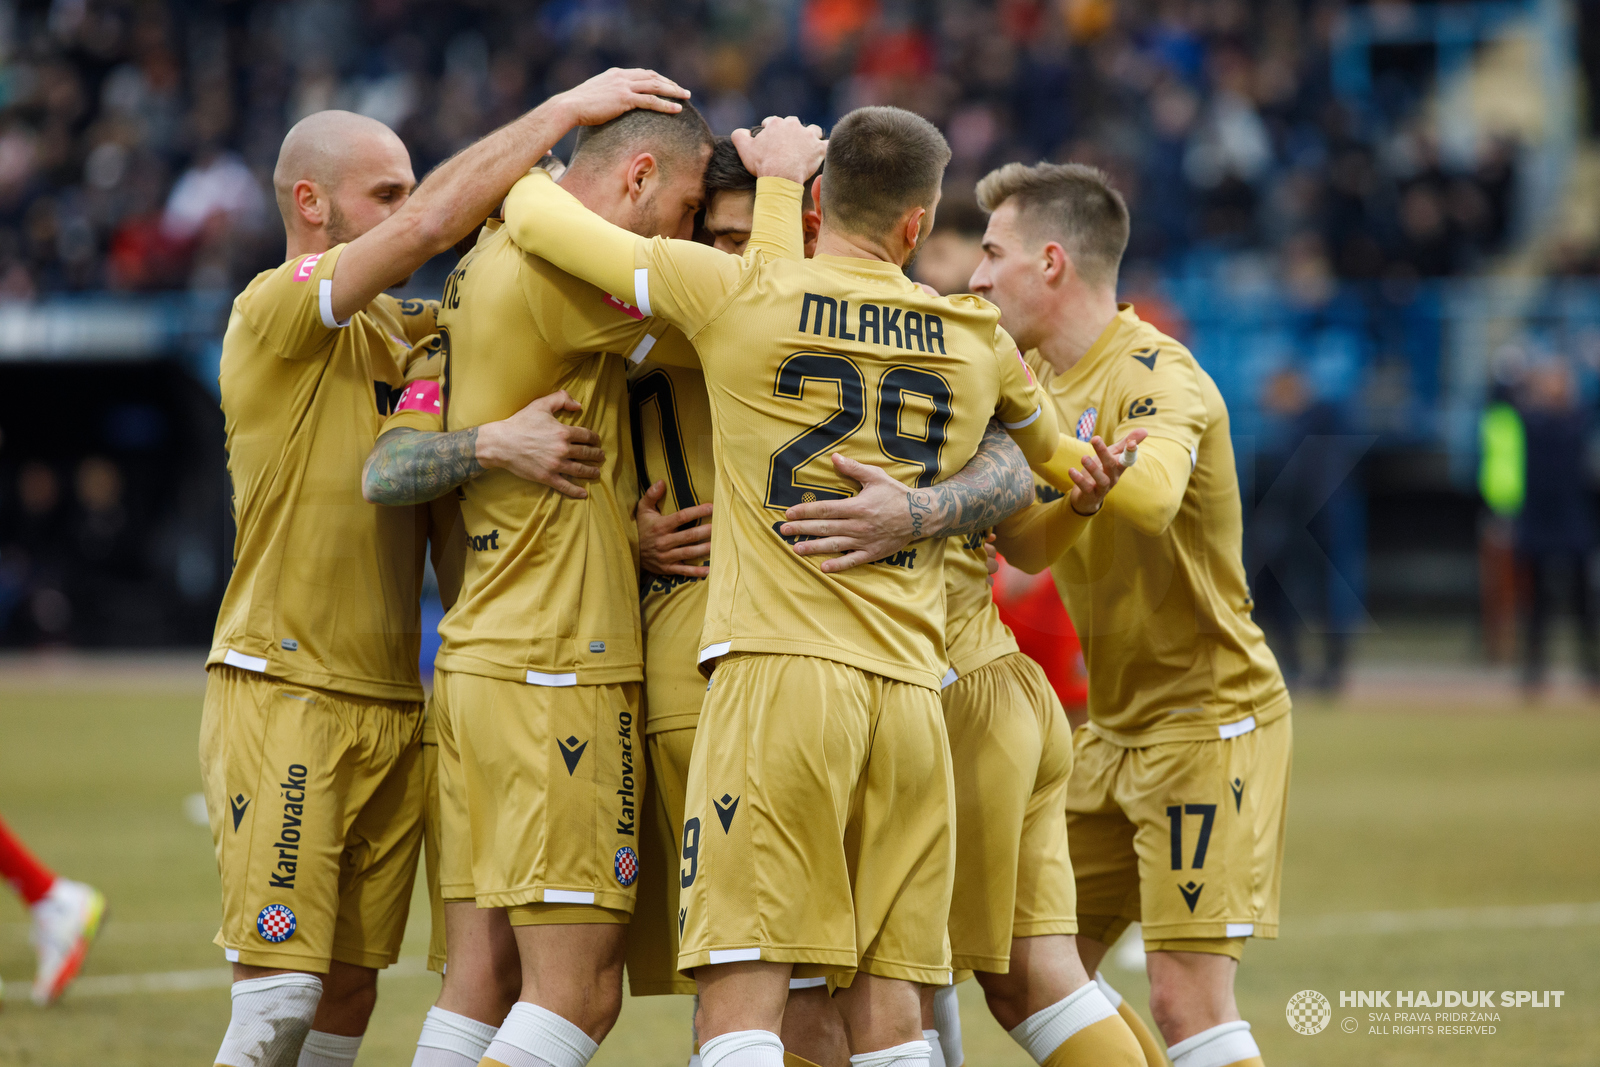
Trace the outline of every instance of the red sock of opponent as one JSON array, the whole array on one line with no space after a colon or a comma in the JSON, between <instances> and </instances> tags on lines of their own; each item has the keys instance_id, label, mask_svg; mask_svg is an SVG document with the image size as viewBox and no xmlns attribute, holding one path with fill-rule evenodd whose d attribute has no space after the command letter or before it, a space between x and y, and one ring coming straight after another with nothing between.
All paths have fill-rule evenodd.
<instances>
[{"instance_id":1,"label":"red sock of opponent","mask_svg":"<svg viewBox=\"0 0 1600 1067\"><path fill-rule=\"evenodd\" d=\"M46 897L56 875L40 863L10 831L4 822L0 820L0 877L4 877L16 890L30 907Z\"/></svg>"}]
</instances>

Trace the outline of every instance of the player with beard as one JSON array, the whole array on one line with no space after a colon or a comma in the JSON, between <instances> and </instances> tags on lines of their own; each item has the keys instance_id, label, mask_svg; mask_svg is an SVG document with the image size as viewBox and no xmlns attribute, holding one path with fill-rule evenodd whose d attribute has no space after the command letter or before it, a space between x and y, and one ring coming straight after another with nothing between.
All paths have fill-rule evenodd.
<instances>
[{"instance_id":1,"label":"player with beard","mask_svg":"<svg viewBox=\"0 0 1600 1067\"><path fill-rule=\"evenodd\" d=\"M639 872L638 810L645 779L640 692L642 663L632 511L638 499L627 413L627 357L687 344L679 333L514 245L496 219L448 281L438 328L447 363L437 432L391 430L374 454L368 481L382 469L384 500L423 500L459 485L468 552L461 595L441 623L433 708L437 717L442 850L440 877L448 924L446 986L419 1039L418 1065L493 1063L513 1067L587 1061L614 1023L620 1006L623 945ZM698 113L687 107L675 114L635 111L581 133L563 184L608 218L640 234L688 235L702 196L702 175L713 138ZM567 396L569 421L593 435L597 473L580 495L527 484L512 471L471 471L473 432L558 389ZM520 963L519 1000L502 1019L493 942L457 933L488 921L511 929ZM454 981L457 973L485 975L485 982Z\"/></svg>"},{"instance_id":2,"label":"player with beard","mask_svg":"<svg viewBox=\"0 0 1600 1067\"><path fill-rule=\"evenodd\" d=\"M421 690L418 679L419 596L427 515L419 509L385 509L361 499L359 473L381 425L399 400L414 342L433 329L432 304L404 305L383 293L476 227L517 179L574 125L603 121L636 106L676 111L685 92L653 72L613 70L547 102L448 160L416 188L405 146L383 124L346 112L320 112L301 121L286 136L273 177L288 244L285 264L256 276L234 303L223 345L220 381L238 531L234 570L222 604L211 654L200 741L203 778L223 890L223 924L217 940L234 966L233 1015L215 1061L228 1067L344 1067L353 1062L376 996L376 971L397 958L421 835Z\"/></svg>"},{"instance_id":3,"label":"player with beard","mask_svg":"<svg viewBox=\"0 0 1600 1067\"><path fill-rule=\"evenodd\" d=\"M706 610L712 486L715 480L710 402L703 370L645 359L629 374L640 481L649 485L637 511L641 562L641 609L646 640L647 746L651 774L645 797L644 865L639 884L639 904L628 940L628 972L632 994L694 993L694 983L677 972L680 865L688 768L706 682L696 666L697 641ZM800 240L807 258L813 256L821 221L808 187L802 196L799 234L774 242L765 231L754 237L757 178L746 168L730 137L719 137L706 171L706 205L699 239L731 255L743 256L751 245L782 250ZM933 534L970 525L977 511L1003 516L1024 505L1029 497L1025 458L1003 429L994 425L965 469L927 491L928 529ZM781 1032L786 1064L842 1065L849 1055L841 1020L821 977L791 979ZM882 534L870 544L855 541L848 547L880 558L905 548L913 537L907 509L900 494L853 498L852 519ZM891 480L885 472L856 470L862 479ZM794 229L790 219L778 231Z\"/></svg>"}]
</instances>

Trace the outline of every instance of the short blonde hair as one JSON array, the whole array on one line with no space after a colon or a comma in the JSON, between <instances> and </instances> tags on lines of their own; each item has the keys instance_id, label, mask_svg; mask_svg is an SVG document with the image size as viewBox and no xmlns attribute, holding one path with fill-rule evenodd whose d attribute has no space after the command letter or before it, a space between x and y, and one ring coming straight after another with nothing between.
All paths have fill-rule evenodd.
<instances>
[{"instance_id":1,"label":"short blonde hair","mask_svg":"<svg viewBox=\"0 0 1600 1067\"><path fill-rule=\"evenodd\" d=\"M1115 284L1120 263L1128 241L1130 224L1127 205L1104 171L1082 164L1056 164L1041 162L1032 166L1012 162L987 174L975 189L980 206L991 214L1006 202L1014 202L1020 231L1041 241L1057 240L1065 247L1081 277L1092 285Z\"/></svg>"}]
</instances>

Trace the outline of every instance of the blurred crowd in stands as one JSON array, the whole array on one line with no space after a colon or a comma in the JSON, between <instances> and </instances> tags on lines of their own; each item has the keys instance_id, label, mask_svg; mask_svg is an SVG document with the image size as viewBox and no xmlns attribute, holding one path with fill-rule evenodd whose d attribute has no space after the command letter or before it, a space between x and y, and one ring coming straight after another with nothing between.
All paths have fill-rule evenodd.
<instances>
[{"instance_id":1,"label":"blurred crowd in stands","mask_svg":"<svg viewBox=\"0 0 1600 1067\"><path fill-rule=\"evenodd\" d=\"M890 103L918 110L943 126L955 152L942 218L951 237L982 228L970 190L986 169L1009 160L1076 159L1111 170L1134 208L1133 260L1177 272L1193 252L1256 249L1279 256L1279 274L1314 300L1339 279L1426 278L1469 272L1504 246L1511 222L1516 146L1490 140L1473 166L1447 170L1426 135L1404 126L1374 131L1331 91L1329 49L1339 4L1312 0L565 0L555 2L370 0L4 0L0 8L0 301L65 291L234 288L282 253L269 176L283 131L303 114L333 106L364 112L398 129L411 149L417 173L544 98L610 65L654 66L689 86L719 133L778 112L825 124L856 104Z\"/></svg>"}]
</instances>

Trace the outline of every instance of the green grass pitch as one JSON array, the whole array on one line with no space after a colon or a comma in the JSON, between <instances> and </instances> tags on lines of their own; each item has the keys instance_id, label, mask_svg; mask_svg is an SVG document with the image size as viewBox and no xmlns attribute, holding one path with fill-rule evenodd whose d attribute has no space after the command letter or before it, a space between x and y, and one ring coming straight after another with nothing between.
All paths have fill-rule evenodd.
<instances>
[{"instance_id":1,"label":"green grass pitch","mask_svg":"<svg viewBox=\"0 0 1600 1067\"><path fill-rule=\"evenodd\" d=\"M1239 1002L1270 1065L1507 1065L1549 1067L1600 1063L1600 810L1600 716L1583 710L1418 712L1392 706L1334 709L1307 706L1297 713L1281 941L1250 944L1238 980ZM0 675L0 813L55 869L103 888L111 903L106 929L85 970L88 981L47 1012L25 999L32 966L24 912L11 894L0 894L0 967L7 993L0 1019L0 1064L61 1067L210 1064L226 1023L229 995L216 978L224 962L210 941L218 916L216 880L208 833L185 815L185 798L201 788L196 757L200 686L147 681L114 687L101 680L47 690ZM1339 1008L1339 990L1564 990L1561 1008L1501 1008L1494 1035L1375 1035L1368 1009ZM417 964L426 941L427 909L419 891L402 966L386 974L359 1064L405 1066L438 981ZM689 1041L685 998L631 1000L594 1064L676 1067L686 1061ZM1023 1067L1028 1060L988 1016L975 985L962 987L967 1062L975 1067ZM1284 1019L1287 999L1302 989L1317 989L1333 1001L1332 1025L1316 1036L1297 1035ZM119 993L112 976L197 971L191 991ZM1148 992L1142 973L1108 966L1106 976L1143 1010ZM1540 905L1590 905L1563 911Z\"/></svg>"}]
</instances>

